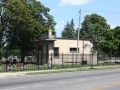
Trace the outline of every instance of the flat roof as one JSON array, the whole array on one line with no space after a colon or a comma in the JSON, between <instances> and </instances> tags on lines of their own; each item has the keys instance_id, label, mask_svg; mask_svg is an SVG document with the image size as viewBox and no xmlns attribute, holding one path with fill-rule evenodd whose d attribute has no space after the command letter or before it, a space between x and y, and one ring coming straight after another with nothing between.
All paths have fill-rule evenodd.
<instances>
[{"instance_id":1,"label":"flat roof","mask_svg":"<svg viewBox=\"0 0 120 90\"><path fill-rule=\"evenodd\" d=\"M46 39L44 40L35 40L36 42L40 41L44 41L46 42L49 41L47 42L51 41L55 41L55 39Z\"/></svg>"},{"instance_id":2,"label":"flat roof","mask_svg":"<svg viewBox=\"0 0 120 90\"><path fill-rule=\"evenodd\" d=\"M57 37L54 39L58 39L71 40L77 40L77 38L65 38ZM88 38L79 38L79 40L84 40L89 41L93 39Z\"/></svg>"}]
</instances>

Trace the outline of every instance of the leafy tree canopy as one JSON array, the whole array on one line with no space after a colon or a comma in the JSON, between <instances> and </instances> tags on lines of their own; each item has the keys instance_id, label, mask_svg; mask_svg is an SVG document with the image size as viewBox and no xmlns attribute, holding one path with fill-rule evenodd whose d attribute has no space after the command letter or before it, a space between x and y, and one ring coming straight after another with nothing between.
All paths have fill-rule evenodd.
<instances>
[{"instance_id":1,"label":"leafy tree canopy","mask_svg":"<svg viewBox=\"0 0 120 90\"><path fill-rule=\"evenodd\" d=\"M8 4L5 9L5 11L8 15L8 17L6 18L4 18L4 22L7 21L8 21L9 27L8 25L8 29L6 33L6 37L7 39L10 38L8 43L8 47L11 47L9 48L16 46L14 47L18 46L22 48L24 47L22 46L29 47L30 47L32 43L32 41L33 41L37 38L42 34L43 34L47 33L48 27L51 24L53 27L53 31L55 35L54 27L55 23L52 16L47 13L51 10L50 9L46 7L39 2L35 0L11 0L6 4Z\"/></svg>"},{"instance_id":2,"label":"leafy tree canopy","mask_svg":"<svg viewBox=\"0 0 120 90\"><path fill-rule=\"evenodd\" d=\"M33 50L34 44L34 42L33 41L37 39L41 34L44 34L48 32L48 28L50 25L52 26L53 34L55 34L55 30L54 27L56 23L55 22L53 16L49 14L50 9L47 7L46 7L38 1L34 0L8 0L8 2L2 2L6 4L6 6L4 6L4 11L2 16L6 16L2 18L3 26L5 26L6 30L4 33L4 36L7 42L7 45L8 49L13 49L20 48L21 52L26 52L32 50ZM7 22L7 25L4 25L5 22Z\"/></svg>"},{"instance_id":3,"label":"leafy tree canopy","mask_svg":"<svg viewBox=\"0 0 120 90\"><path fill-rule=\"evenodd\" d=\"M73 18L70 23L68 21L67 23L64 28L64 29L61 34L62 37L65 38L72 38L76 37L75 32Z\"/></svg>"},{"instance_id":4,"label":"leafy tree canopy","mask_svg":"<svg viewBox=\"0 0 120 90\"><path fill-rule=\"evenodd\" d=\"M94 51L101 51L98 49L102 46L100 46L101 42L105 41L104 40L105 34L110 28L110 27L107 23L105 18L99 15L95 14L90 14L92 15L86 15L83 22L82 21L82 26L80 27L82 27L80 31L80 37L89 38L93 39L92 40L93 45L94 43Z\"/></svg>"}]
</instances>

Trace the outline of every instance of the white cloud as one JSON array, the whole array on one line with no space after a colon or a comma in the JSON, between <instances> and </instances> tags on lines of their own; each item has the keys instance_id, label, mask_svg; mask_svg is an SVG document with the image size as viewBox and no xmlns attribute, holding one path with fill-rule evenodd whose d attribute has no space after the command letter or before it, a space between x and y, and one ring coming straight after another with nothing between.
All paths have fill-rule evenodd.
<instances>
[{"instance_id":1,"label":"white cloud","mask_svg":"<svg viewBox=\"0 0 120 90\"><path fill-rule=\"evenodd\" d=\"M74 5L81 5L94 1L92 0L61 0L61 3L60 1L59 6Z\"/></svg>"}]
</instances>

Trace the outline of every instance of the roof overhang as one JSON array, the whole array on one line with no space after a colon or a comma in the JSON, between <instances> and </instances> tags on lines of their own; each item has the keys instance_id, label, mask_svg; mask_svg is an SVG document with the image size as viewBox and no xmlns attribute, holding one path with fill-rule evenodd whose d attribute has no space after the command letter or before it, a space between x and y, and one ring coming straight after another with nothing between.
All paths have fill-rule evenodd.
<instances>
[{"instance_id":1,"label":"roof overhang","mask_svg":"<svg viewBox=\"0 0 120 90\"><path fill-rule=\"evenodd\" d=\"M51 42L54 42L56 40L54 39L46 39L44 40L35 40L35 43L38 44L47 44Z\"/></svg>"}]
</instances>

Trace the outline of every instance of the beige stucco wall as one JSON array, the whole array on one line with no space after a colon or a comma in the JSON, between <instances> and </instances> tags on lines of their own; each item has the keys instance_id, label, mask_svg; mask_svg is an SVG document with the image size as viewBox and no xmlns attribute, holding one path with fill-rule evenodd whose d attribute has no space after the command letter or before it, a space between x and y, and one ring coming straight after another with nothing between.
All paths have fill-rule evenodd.
<instances>
[{"instance_id":1,"label":"beige stucco wall","mask_svg":"<svg viewBox=\"0 0 120 90\"><path fill-rule=\"evenodd\" d=\"M54 47L59 47L59 53L70 53L70 48L77 48L77 40L61 39L56 39L56 41L54 43ZM79 47L78 45L79 49L79 54L82 54L84 52L84 54L89 54L92 52L90 52L92 45L90 42L91 41L84 41L84 42L83 44L83 40L79 40ZM90 45L90 48L89 46L85 48L83 48L83 45L86 44ZM85 51L83 51L83 50L84 50Z\"/></svg>"},{"instance_id":2,"label":"beige stucco wall","mask_svg":"<svg viewBox=\"0 0 120 90\"><path fill-rule=\"evenodd\" d=\"M84 50L84 54L90 54L91 52L91 48L92 50L93 44L89 41L84 41L84 46L87 46L83 48Z\"/></svg>"},{"instance_id":3,"label":"beige stucco wall","mask_svg":"<svg viewBox=\"0 0 120 90\"><path fill-rule=\"evenodd\" d=\"M70 48L76 48L77 46L77 40L71 40L65 39L67 40L63 39L56 39L56 41L54 43L54 47L59 47L59 53L70 53ZM79 41L79 50L81 54L82 50L82 48L81 50L83 43L82 45L82 41Z\"/></svg>"}]
</instances>

